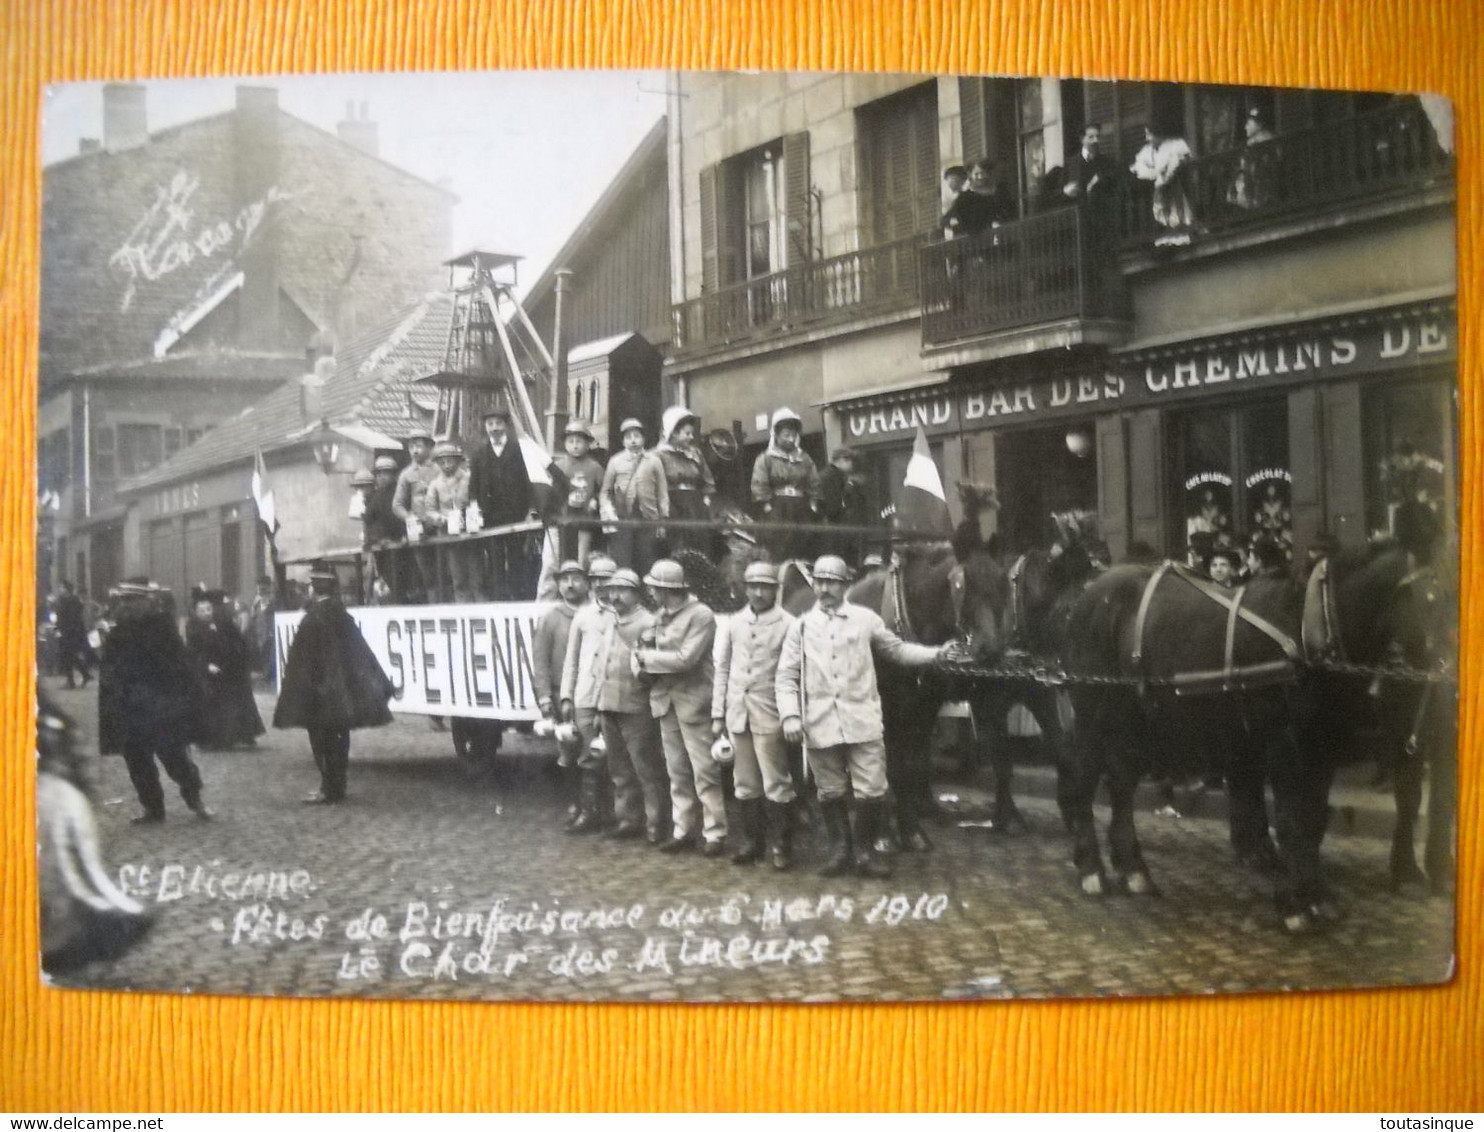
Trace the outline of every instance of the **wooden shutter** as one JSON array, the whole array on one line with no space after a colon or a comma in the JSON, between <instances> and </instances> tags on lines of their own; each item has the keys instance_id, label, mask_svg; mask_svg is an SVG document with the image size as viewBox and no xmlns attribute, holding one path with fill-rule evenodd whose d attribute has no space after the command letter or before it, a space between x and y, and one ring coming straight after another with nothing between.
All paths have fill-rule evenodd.
<instances>
[{"instance_id":1,"label":"wooden shutter","mask_svg":"<svg viewBox=\"0 0 1484 1132\"><path fill-rule=\"evenodd\" d=\"M1162 427L1162 410L1155 408L1133 412L1128 419L1128 454L1130 513L1131 518L1130 535L1132 539L1142 541L1157 549L1164 549L1165 535L1166 495L1163 485L1163 473L1165 462Z\"/></svg>"},{"instance_id":2,"label":"wooden shutter","mask_svg":"<svg viewBox=\"0 0 1484 1132\"><path fill-rule=\"evenodd\" d=\"M1096 419L1096 455L1099 463L1098 490L1099 533L1106 541L1115 560L1126 558L1129 541L1127 450L1124 420L1122 414L1106 414Z\"/></svg>"},{"instance_id":3,"label":"wooden shutter","mask_svg":"<svg viewBox=\"0 0 1484 1132\"><path fill-rule=\"evenodd\" d=\"M963 162L966 166L988 154L986 115L985 79L977 77L960 77L959 82L959 92L961 112L961 130L963 150Z\"/></svg>"},{"instance_id":4,"label":"wooden shutter","mask_svg":"<svg viewBox=\"0 0 1484 1132\"><path fill-rule=\"evenodd\" d=\"M932 229L939 219L941 200L936 84L926 84L914 100L912 111L914 156L912 168L914 201L914 212L911 228L898 234L903 237Z\"/></svg>"},{"instance_id":5,"label":"wooden shutter","mask_svg":"<svg viewBox=\"0 0 1484 1132\"><path fill-rule=\"evenodd\" d=\"M700 175L700 197L703 291L715 291L720 285L719 246L719 229L717 209L717 187L719 168L716 164L702 168Z\"/></svg>"},{"instance_id":6,"label":"wooden shutter","mask_svg":"<svg viewBox=\"0 0 1484 1132\"><path fill-rule=\"evenodd\" d=\"M1329 384L1323 389L1322 420L1324 439L1326 518L1330 532L1347 545L1363 545L1366 539L1364 500L1365 470L1364 464L1360 388L1355 382Z\"/></svg>"},{"instance_id":7,"label":"wooden shutter","mask_svg":"<svg viewBox=\"0 0 1484 1132\"><path fill-rule=\"evenodd\" d=\"M809 137L807 130L785 136L783 146L784 176L784 212L788 235L787 263L791 267L811 260L814 254L810 188L811 188Z\"/></svg>"},{"instance_id":8,"label":"wooden shutter","mask_svg":"<svg viewBox=\"0 0 1484 1132\"><path fill-rule=\"evenodd\" d=\"M716 185L716 208L718 224L718 266L720 285L725 286L742 281L746 277L745 242L744 167L739 159L719 164Z\"/></svg>"},{"instance_id":9,"label":"wooden shutter","mask_svg":"<svg viewBox=\"0 0 1484 1132\"><path fill-rule=\"evenodd\" d=\"M1324 495L1320 454L1320 439L1319 396L1316 388L1311 386L1295 390L1288 395L1289 470L1292 477L1291 492L1292 529L1295 547L1302 550L1309 546L1324 523Z\"/></svg>"}]
</instances>

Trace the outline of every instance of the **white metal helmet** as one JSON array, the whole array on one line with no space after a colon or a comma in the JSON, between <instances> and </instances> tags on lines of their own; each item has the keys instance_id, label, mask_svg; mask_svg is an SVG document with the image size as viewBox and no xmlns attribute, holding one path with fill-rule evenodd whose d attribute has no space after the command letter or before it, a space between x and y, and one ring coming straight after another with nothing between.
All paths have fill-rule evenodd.
<instances>
[{"instance_id":1,"label":"white metal helmet","mask_svg":"<svg viewBox=\"0 0 1484 1132\"><path fill-rule=\"evenodd\" d=\"M819 557L813 566L813 576L815 580L825 580L850 581L849 569L843 558L833 555L827 555Z\"/></svg>"},{"instance_id":2,"label":"white metal helmet","mask_svg":"<svg viewBox=\"0 0 1484 1132\"><path fill-rule=\"evenodd\" d=\"M779 584L778 570L776 566L767 562L755 562L748 565L744 572L744 584L763 584L775 586Z\"/></svg>"}]
</instances>

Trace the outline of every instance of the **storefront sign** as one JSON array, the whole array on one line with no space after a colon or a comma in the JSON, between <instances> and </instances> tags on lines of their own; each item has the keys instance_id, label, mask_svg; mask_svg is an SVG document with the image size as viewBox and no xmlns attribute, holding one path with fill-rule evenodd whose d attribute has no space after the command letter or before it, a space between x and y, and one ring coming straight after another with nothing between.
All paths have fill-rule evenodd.
<instances>
[{"instance_id":1,"label":"storefront sign","mask_svg":"<svg viewBox=\"0 0 1484 1132\"><path fill-rule=\"evenodd\" d=\"M1352 332L1296 337L1192 353L1138 367L1138 381L1150 399L1183 392L1230 389L1238 386L1320 379L1351 374L1382 372L1425 363L1450 360L1456 352L1452 323L1436 319L1403 321L1361 327Z\"/></svg>"},{"instance_id":2,"label":"storefront sign","mask_svg":"<svg viewBox=\"0 0 1484 1132\"><path fill-rule=\"evenodd\" d=\"M350 608L349 612L395 688L390 706L394 712L514 721L533 721L541 718L533 685L534 636L545 607L535 602L464 605L376 606ZM275 615L277 670L281 675L303 612Z\"/></svg>"},{"instance_id":3,"label":"storefront sign","mask_svg":"<svg viewBox=\"0 0 1484 1132\"><path fill-rule=\"evenodd\" d=\"M178 483L142 496L140 501L142 516L147 519L157 519L219 506L227 506L244 503L250 496L248 472L235 470L204 479Z\"/></svg>"},{"instance_id":4,"label":"storefront sign","mask_svg":"<svg viewBox=\"0 0 1484 1132\"><path fill-rule=\"evenodd\" d=\"M1246 344L1167 352L1158 360L1112 358L1106 371L990 381L959 390L921 391L840 410L847 443L864 445L909 441L919 427L931 435L1058 417L1095 414L1103 409L1235 392L1247 389L1385 372L1432 363L1446 363L1457 357L1454 321L1446 318L1413 318L1331 332L1276 336Z\"/></svg>"}]
</instances>

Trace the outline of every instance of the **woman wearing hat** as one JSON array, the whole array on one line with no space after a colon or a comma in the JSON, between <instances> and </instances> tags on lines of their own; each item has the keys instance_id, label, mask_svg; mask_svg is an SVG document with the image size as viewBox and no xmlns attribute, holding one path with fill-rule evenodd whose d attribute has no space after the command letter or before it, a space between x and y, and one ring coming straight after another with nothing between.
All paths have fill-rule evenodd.
<instances>
[{"instance_id":1,"label":"woman wearing hat","mask_svg":"<svg viewBox=\"0 0 1484 1132\"><path fill-rule=\"evenodd\" d=\"M312 599L295 635L287 657L273 723L277 729L306 728L312 753L321 777L320 789L302 799L309 804L336 804L345 798L350 730L384 725L392 722L387 703L393 692L392 684L338 596L338 575L324 562L316 562L310 572Z\"/></svg>"},{"instance_id":2,"label":"woman wearing hat","mask_svg":"<svg viewBox=\"0 0 1484 1132\"><path fill-rule=\"evenodd\" d=\"M433 459L439 470L439 476L428 486L425 498L425 525L438 534L449 534L450 520L457 514L458 531L462 529L461 520L470 500L470 473L465 464L463 452L458 445L445 441L433 448ZM455 602L475 602L480 600L481 576L478 547L448 546L445 553L452 581Z\"/></svg>"},{"instance_id":3,"label":"woman wearing hat","mask_svg":"<svg viewBox=\"0 0 1484 1132\"><path fill-rule=\"evenodd\" d=\"M196 723L195 740L206 750L226 750L238 745L255 746L257 737L265 732L252 692L249 645L224 607L225 595L219 590L195 594L191 618L187 625L185 643L196 677Z\"/></svg>"},{"instance_id":4,"label":"woman wearing hat","mask_svg":"<svg viewBox=\"0 0 1484 1132\"><path fill-rule=\"evenodd\" d=\"M669 513L670 504L665 473L659 455L645 450L645 429L637 418L627 418L620 427L623 448L612 456L605 472L599 498L601 516L605 521L636 520L659 521ZM647 571L657 556L655 528L646 527L641 529L622 528L611 531L609 553L619 565L637 571Z\"/></svg>"},{"instance_id":5,"label":"woman wearing hat","mask_svg":"<svg viewBox=\"0 0 1484 1132\"><path fill-rule=\"evenodd\" d=\"M713 475L697 443L700 418L682 405L666 408L662 418L663 440L656 449L664 470L669 501L668 518L684 520L703 520L709 518L712 499L716 489ZM688 547L706 554L711 548L711 540L706 530L669 530L667 541L671 555Z\"/></svg>"},{"instance_id":6,"label":"woman wearing hat","mask_svg":"<svg viewBox=\"0 0 1484 1132\"><path fill-rule=\"evenodd\" d=\"M771 420L770 444L755 462L751 479L751 493L759 519L775 523L809 523L814 520L819 498L819 473L811 457L801 449L802 419L792 410L785 407L775 411ZM780 561L807 553L808 533L791 532L784 534L774 533L766 540Z\"/></svg>"}]
</instances>

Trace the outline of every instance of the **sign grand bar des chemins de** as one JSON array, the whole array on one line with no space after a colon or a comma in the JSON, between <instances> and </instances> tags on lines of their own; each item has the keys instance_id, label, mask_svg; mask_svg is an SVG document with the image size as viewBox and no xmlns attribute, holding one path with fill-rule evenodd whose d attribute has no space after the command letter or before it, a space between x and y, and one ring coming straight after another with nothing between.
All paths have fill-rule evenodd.
<instances>
[{"instance_id":1,"label":"sign grand bar des chemins de","mask_svg":"<svg viewBox=\"0 0 1484 1132\"><path fill-rule=\"evenodd\" d=\"M1112 358L1102 371L981 380L961 387L909 393L840 407L845 443L859 444L906 439L920 426L929 434L963 431L1035 419L1081 414L1203 396L1217 396L1249 388L1285 386L1311 381L1376 374L1411 367L1452 362L1456 357L1455 319L1452 313L1266 335L1206 347L1162 349Z\"/></svg>"}]
</instances>

